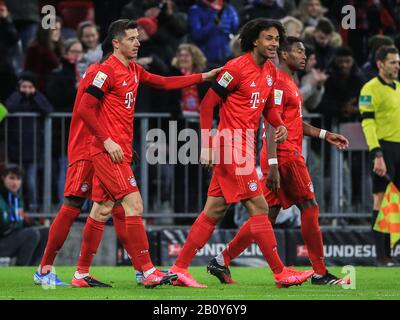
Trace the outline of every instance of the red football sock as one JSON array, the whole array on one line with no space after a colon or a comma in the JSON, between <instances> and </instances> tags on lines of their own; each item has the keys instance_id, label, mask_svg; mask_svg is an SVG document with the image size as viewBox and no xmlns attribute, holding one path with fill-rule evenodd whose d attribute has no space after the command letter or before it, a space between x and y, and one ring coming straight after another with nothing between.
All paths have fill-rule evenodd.
<instances>
[{"instance_id":1,"label":"red football sock","mask_svg":"<svg viewBox=\"0 0 400 320\"><path fill-rule=\"evenodd\" d=\"M283 271L284 265L281 260L278 254L276 240L274 232L270 222L266 214L260 214L258 215L254 215L249 218L250 229L252 234L255 241L259 247L264 257L267 261L270 267L275 275Z\"/></svg>"},{"instance_id":2,"label":"red football sock","mask_svg":"<svg viewBox=\"0 0 400 320\"><path fill-rule=\"evenodd\" d=\"M196 254L197 250L201 249L207 242L211 236L215 228L217 221L214 219L209 217L202 211L192 226L182 250L179 255L177 261L176 259L175 265L179 268L187 269L190 265L191 261Z\"/></svg>"},{"instance_id":3,"label":"red football sock","mask_svg":"<svg viewBox=\"0 0 400 320\"><path fill-rule=\"evenodd\" d=\"M302 237L307 247L308 252L311 263L315 272L320 275L324 275L326 272L326 266L324 261L323 240L322 233L321 233L318 220L319 210L318 206L312 206L312 207L301 210L301 229Z\"/></svg>"},{"instance_id":4,"label":"red football sock","mask_svg":"<svg viewBox=\"0 0 400 320\"><path fill-rule=\"evenodd\" d=\"M81 249L79 259L78 258L77 270L80 274L89 273L90 266L100 244L104 228L105 223L95 220L89 216L87 219L83 232Z\"/></svg>"},{"instance_id":5,"label":"red football sock","mask_svg":"<svg viewBox=\"0 0 400 320\"><path fill-rule=\"evenodd\" d=\"M42 258L40 265L40 272L43 274L50 272L53 265L55 259L59 251L62 247L69 233L71 226L80 213L81 208L77 208L69 206L62 205L53 222L49 230L47 245Z\"/></svg>"},{"instance_id":6,"label":"red football sock","mask_svg":"<svg viewBox=\"0 0 400 320\"><path fill-rule=\"evenodd\" d=\"M127 236L125 217L125 212L123 207L121 206L115 206L112 210L112 217L115 231L119 240L127 252L130 252L126 249L129 244L129 242ZM136 260L131 257L130 258L130 259L135 270L141 271L140 267L136 262Z\"/></svg>"},{"instance_id":7,"label":"red football sock","mask_svg":"<svg viewBox=\"0 0 400 320\"><path fill-rule=\"evenodd\" d=\"M149 252L149 245L147 236L142 220L142 216L128 216L125 218L126 224L126 235L129 243L125 249L127 250L130 257L134 260L138 267L140 271L145 272L153 268L154 268Z\"/></svg>"},{"instance_id":8,"label":"red football sock","mask_svg":"<svg viewBox=\"0 0 400 320\"><path fill-rule=\"evenodd\" d=\"M238 231L235 236L230 242L227 247L222 253L224 258L224 262L225 266L228 266L232 260L233 260L238 256L248 247L253 243L254 239L250 229L250 224L247 220L241 227Z\"/></svg>"}]
</instances>

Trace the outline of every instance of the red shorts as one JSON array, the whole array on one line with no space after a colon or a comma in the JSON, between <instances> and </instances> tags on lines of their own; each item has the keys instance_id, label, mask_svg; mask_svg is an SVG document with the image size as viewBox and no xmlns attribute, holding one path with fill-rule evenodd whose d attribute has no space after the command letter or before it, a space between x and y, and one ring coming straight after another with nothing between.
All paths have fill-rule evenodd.
<instances>
[{"instance_id":1,"label":"red shorts","mask_svg":"<svg viewBox=\"0 0 400 320\"><path fill-rule=\"evenodd\" d=\"M115 201L123 197L128 194L139 191L136 180L129 163L124 162L122 163L113 163L108 153L103 152L95 155L92 160L94 169L92 200L96 202L104 202L110 200Z\"/></svg>"},{"instance_id":2,"label":"red shorts","mask_svg":"<svg viewBox=\"0 0 400 320\"><path fill-rule=\"evenodd\" d=\"M242 200L251 198L264 194L255 168L247 174L238 174L237 171L238 166L234 164L219 164L215 165L213 174L208 191L208 196L219 197L224 197L228 204L238 202Z\"/></svg>"},{"instance_id":3,"label":"red shorts","mask_svg":"<svg viewBox=\"0 0 400 320\"><path fill-rule=\"evenodd\" d=\"M64 191L64 197L73 196L84 198L90 198L91 196L93 175L94 173L94 169L91 161L85 160L79 160L68 166L65 184Z\"/></svg>"},{"instance_id":4,"label":"red shorts","mask_svg":"<svg viewBox=\"0 0 400 320\"><path fill-rule=\"evenodd\" d=\"M264 174L261 180L261 183L264 190L264 195L269 206L280 206L286 209L293 205L300 204L307 200L310 200L315 198L312 181L307 168L303 157L302 156L295 159L285 162L279 166L280 180L280 187L276 194L268 188L266 183L268 175Z\"/></svg>"}]
</instances>

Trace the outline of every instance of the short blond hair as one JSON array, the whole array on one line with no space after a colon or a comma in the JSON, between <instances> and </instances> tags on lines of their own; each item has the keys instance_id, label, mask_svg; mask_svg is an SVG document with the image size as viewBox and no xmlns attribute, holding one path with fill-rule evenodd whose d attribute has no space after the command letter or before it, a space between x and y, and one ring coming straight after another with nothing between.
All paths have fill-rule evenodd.
<instances>
[{"instance_id":1,"label":"short blond hair","mask_svg":"<svg viewBox=\"0 0 400 320\"><path fill-rule=\"evenodd\" d=\"M179 69L177 56L181 50L186 50L191 54L193 62L193 72L198 73L202 72L206 69L207 60L205 56L201 50L195 45L186 43L182 44L178 47L176 56L173 59L171 65L174 67Z\"/></svg>"}]
</instances>

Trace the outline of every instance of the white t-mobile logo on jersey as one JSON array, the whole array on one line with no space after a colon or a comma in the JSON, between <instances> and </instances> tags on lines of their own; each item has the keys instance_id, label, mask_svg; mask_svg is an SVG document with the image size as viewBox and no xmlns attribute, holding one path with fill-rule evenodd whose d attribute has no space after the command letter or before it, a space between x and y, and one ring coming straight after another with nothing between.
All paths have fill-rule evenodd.
<instances>
[{"instance_id":1,"label":"white t-mobile logo on jersey","mask_svg":"<svg viewBox=\"0 0 400 320\"><path fill-rule=\"evenodd\" d=\"M129 109L131 108L131 104L134 102L133 93L134 92L127 92L126 94L125 105L126 103L126 108Z\"/></svg>"},{"instance_id":2,"label":"white t-mobile logo on jersey","mask_svg":"<svg viewBox=\"0 0 400 320\"><path fill-rule=\"evenodd\" d=\"M260 92L253 92L251 97L250 104L252 105L251 108L258 108L257 105L259 102L260 104Z\"/></svg>"}]
</instances>

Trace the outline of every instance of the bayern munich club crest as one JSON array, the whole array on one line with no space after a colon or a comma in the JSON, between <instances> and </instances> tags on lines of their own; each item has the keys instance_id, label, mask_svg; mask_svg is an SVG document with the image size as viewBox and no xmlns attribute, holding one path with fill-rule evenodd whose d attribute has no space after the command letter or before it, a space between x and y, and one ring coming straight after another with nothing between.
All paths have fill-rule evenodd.
<instances>
[{"instance_id":1,"label":"bayern munich club crest","mask_svg":"<svg viewBox=\"0 0 400 320\"><path fill-rule=\"evenodd\" d=\"M132 185L130 186L136 187L137 185L135 178L132 176L130 178L129 176L129 180L128 178L130 184Z\"/></svg>"},{"instance_id":2,"label":"bayern munich club crest","mask_svg":"<svg viewBox=\"0 0 400 320\"><path fill-rule=\"evenodd\" d=\"M258 185L256 181L254 180L252 180L248 182L248 186L250 190L250 191L254 192L258 189Z\"/></svg>"},{"instance_id":3,"label":"bayern munich club crest","mask_svg":"<svg viewBox=\"0 0 400 320\"><path fill-rule=\"evenodd\" d=\"M85 193L86 192L89 190L89 184L87 182L83 182L85 183L82 183L81 187L81 191Z\"/></svg>"},{"instance_id":4,"label":"bayern munich club crest","mask_svg":"<svg viewBox=\"0 0 400 320\"><path fill-rule=\"evenodd\" d=\"M273 80L271 76L269 74L266 78L267 82L267 84L270 88L272 86L273 82Z\"/></svg>"}]
</instances>

